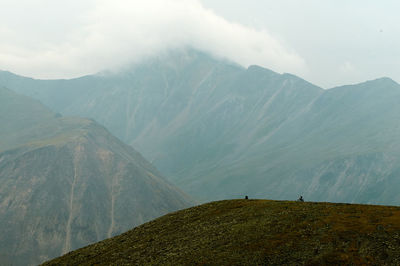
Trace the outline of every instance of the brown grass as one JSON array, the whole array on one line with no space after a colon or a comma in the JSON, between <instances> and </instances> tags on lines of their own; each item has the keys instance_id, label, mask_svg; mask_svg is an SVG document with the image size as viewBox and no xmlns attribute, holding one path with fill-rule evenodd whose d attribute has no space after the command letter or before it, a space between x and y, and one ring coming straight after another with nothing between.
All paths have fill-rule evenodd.
<instances>
[{"instance_id":1,"label":"brown grass","mask_svg":"<svg viewBox=\"0 0 400 266\"><path fill-rule=\"evenodd\" d=\"M400 207L342 204L257 200L229 200L209 203L167 215L118 236L81 249L49 262L45 265L92 265L96 264L117 265L251 265L280 265L284 264L297 265L367 264L384 265L400 265Z\"/></svg>"}]
</instances>

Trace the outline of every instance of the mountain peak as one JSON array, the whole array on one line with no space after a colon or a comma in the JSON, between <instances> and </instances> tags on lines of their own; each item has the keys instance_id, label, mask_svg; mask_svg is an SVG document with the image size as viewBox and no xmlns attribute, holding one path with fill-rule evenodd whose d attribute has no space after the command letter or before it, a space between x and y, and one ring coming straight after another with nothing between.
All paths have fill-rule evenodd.
<instances>
[{"instance_id":1,"label":"mountain peak","mask_svg":"<svg viewBox=\"0 0 400 266\"><path fill-rule=\"evenodd\" d=\"M278 73L266 68L262 67L258 65L251 65L246 69L250 72L266 73L270 75L279 75Z\"/></svg>"},{"instance_id":2,"label":"mountain peak","mask_svg":"<svg viewBox=\"0 0 400 266\"><path fill-rule=\"evenodd\" d=\"M393 85L400 86L400 84L395 81L392 79L388 77L380 77L382 78L378 78L374 80L367 81L368 84L368 82L372 83L385 84L389 85Z\"/></svg>"}]
</instances>

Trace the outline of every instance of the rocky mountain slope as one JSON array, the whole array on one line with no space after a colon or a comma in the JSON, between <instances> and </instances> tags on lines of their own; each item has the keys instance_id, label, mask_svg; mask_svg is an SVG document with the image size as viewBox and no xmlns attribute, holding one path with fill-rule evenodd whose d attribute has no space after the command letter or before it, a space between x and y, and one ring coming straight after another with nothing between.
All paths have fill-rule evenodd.
<instances>
[{"instance_id":1,"label":"rocky mountain slope","mask_svg":"<svg viewBox=\"0 0 400 266\"><path fill-rule=\"evenodd\" d=\"M0 132L0 260L2 265L29 265L36 264L78 248L121 233L135 226L172 211L190 206L192 202L186 195L166 181L157 170L136 151L113 136L103 127L91 120L79 118L62 117L49 111L41 104L26 97L18 95L6 89L0 89L0 122L2 126Z\"/></svg>"},{"instance_id":2,"label":"rocky mountain slope","mask_svg":"<svg viewBox=\"0 0 400 266\"><path fill-rule=\"evenodd\" d=\"M160 169L169 179L189 193L203 200L239 197L245 194L278 199L297 198L299 194L305 195L307 199L365 203L400 204L399 187L399 157L400 85L389 79L385 78L354 85L324 90L290 74L279 74L264 68L252 66L247 69L193 50L186 50L157 57L117 73L104 73L71 80L35 80L21 77L5 72L0 73L0 82L15 90L39 99L61 114L88 116L99 121L125 142L133 145Z\"/></svg>"},{"instance_id":3,"label":"rocky mountain slope","mask_svg":"<svg viewBox=\"0 0 400 266\"><path fill-rule=\"evenodd\" d=\"M252 200L230 200L210 203L166 215L113 238L83 248L46 263L43 265L218 265L396 265L400 263L400 207L324 203Z\"/></svg>"}]
</instances>

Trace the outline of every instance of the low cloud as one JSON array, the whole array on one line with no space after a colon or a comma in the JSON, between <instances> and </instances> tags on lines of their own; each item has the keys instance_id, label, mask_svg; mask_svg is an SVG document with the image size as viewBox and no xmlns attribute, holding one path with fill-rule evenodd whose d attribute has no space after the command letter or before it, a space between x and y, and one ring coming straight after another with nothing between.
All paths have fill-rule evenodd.
<instances>
[{"instance_id":1,"label":"low cloud","mask_svg":"<svg viewBox=\"0 0 400 266\"><path fill-rule=\"evenodd\" d=\"M188 46L231 60L244 66L258 64L280 72L304 73L306 66L304 60L292 50L265 30L260 31L228 21L202 6L198 0L158 0L136 1L128 0L92 1L77 13L65 14L73 11L73 5L80 6L79 1L66 2L69 8L65 11L62 4L49 10L53 21L48 21L49 29L44 24L15 27L8 20L0 30L0 69L6 69L17 73L40 78L68 78L119 67L137 62L147 57L169 49L174 49ZM60 12L63 24L58 21L55 13ZM71 17L71 21L66 22L67 17ZM34 14L35 10L29 10Z\"/></svg>"},{"instance_id":2,"label":"low cloud","mask_svg":"<svg viewBox=\"0 0 400 266\"><path fill-rule=\"evenodd\" d=\"M356 70L355 66L350 62L348 61L344 62L340 67L340 71L344 73L354 73Z\"/></svg>"}]
</instances>

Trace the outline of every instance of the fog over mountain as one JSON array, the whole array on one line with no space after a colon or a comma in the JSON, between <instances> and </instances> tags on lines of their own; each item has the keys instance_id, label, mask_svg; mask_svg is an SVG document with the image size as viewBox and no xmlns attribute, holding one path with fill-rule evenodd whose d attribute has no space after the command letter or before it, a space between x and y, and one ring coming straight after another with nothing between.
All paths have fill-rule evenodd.
<instances>
[{"instance_id":1,"label":"fog over mountain","mask_svg":"<svg viewBox=\"0 0 400 266\"><path fill-rule=\"evenodd\" d=\"M34 265L78 248L118 234L159 216L192 205L193 201L187 196L164 179L155 167L148 162L136 151L113 136L103 127L91 120L74 117L63 117L50 111L39 102L0 87L0 133L0 265Z\"/></svg>"},{"instance_id":2,"label":"fog over mountain","mask_svg":"<svg viewBox=\"0 0 400 266\"><path fill-rule=\"evenodd\" d=\"M296 1L290 0L250 0L246 1L230 0L120 0L61 0L57 1L39 0L2 0L0 14L0 69L36 78L73 78L109 69L117 70L127 64L141 61L165 51L189 46L235 62L245 67L254 64L282 73L287 72L295 74L325 88L346 84L356 83L382 76L388 76L400 82L400 19L397 12L400 8L399 1L387 0L383 3L371 0L336 1L332 0L321 1L315 0Z\"/></svg>"},{"instance_id":3,"label":"fog over mountain","mask_svg":"<svg viewBox=\"0 0 400 266\"><path fill-rule=\"evenodd\" d=\"M0 74L0 83L12 89L36 98L54 110L63 114L91 117L103 124L114 134L137 149L152 162L172 181L190 194L202 200L241 197L246 194L256 197L280 199L295 199L301 194L310 200L389 204L399 204L399 157L398 150L400 85L388 78L382 78L355 85L339 87L325 90L291 74L281 74L256 66L245 68L198 51L189 49L154 58L117 73L104 73L71 80L35 80L18 76L5 72Z\"/></svg>"},{"instance_id":4,"label":"fog over mountain","mask_svg":"<svg viewBox=\"0 0 400 266\"><path fill-rule=\"evenodd\" d=\"M0 69L13 71L18 73L41 78L69 78L111 69L116 70L133 62L137 63L147 58L169 50L190 46L233 61L246 66L250 64L268 64L276 70L296 71L303 72L306 67L303 59L292 48L264 29L258 30L225 19L211 10L206 8L197 0L137 0L89 1L65 0L54 2L39 0L34 2L26 1L22 4L12 0L4 0L4 7L0 12L0 39ZM20 18L16 22L15 17Z\"/></svg>"}]
</instances>

